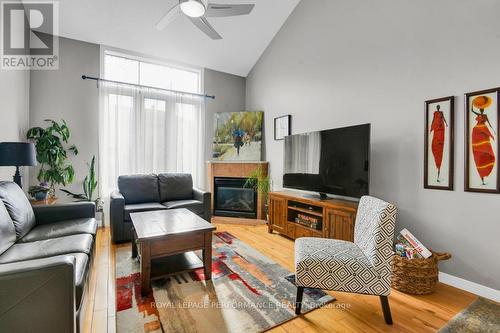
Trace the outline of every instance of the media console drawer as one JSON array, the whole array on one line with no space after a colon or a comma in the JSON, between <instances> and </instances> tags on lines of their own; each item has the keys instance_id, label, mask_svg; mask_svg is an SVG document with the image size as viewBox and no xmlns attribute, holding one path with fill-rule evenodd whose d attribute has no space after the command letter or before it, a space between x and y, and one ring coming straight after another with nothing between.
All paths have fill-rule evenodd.
<instances>
[{"instance_id":1,"label":"media console drawer","mask_svg":"<svg viewBox=\"0 0 500 333\"><path fill-rule=\"evenodd\" d=\"M309 228L298 225L296 225L295 228L295 233L294 238L307 237L317 237L319 236L310 229Z\"/></svg>"}]
</instances>

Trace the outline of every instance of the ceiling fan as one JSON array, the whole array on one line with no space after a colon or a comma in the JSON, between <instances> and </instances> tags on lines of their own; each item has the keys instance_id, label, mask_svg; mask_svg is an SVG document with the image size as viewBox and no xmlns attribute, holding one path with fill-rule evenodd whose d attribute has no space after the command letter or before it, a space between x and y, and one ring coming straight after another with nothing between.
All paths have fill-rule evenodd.
<instances>
[{"instance_id":1,"label":"ceiling fan","mask_svg":"<svg viewBox=\"0 0 500 333\"><path fill-rule=\"evenodd\" d=\"M211 25L206 18L209 17L224 17L246 15L250 13L254 8L254 4L220 4L208 3L208 0L179 0L179 3L173 7L160 19L156 25L158 30L162 30L182 14L183 14L198 28L212 39L217 40L222 39L222 37Z\"/></svg>"}]
</instances>

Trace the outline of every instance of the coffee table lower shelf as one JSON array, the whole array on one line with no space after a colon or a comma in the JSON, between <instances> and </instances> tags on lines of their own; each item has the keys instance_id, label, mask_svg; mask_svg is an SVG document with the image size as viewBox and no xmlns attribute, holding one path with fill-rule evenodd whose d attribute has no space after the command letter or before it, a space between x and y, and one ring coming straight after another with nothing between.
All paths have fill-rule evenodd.
<instances>
[{"instance_id":1,"label":"coffee table lower shelf","mask_svg":"<svg viewBox=\"0 0 500 333\"><path fill-rule=\"evenodd\" d=\"M198 255L193 251L183 253L154 259L153 258L151 265L151 270L150 279L153 280L162 278L181 273L193 271L197 269L204 268L204 264Z\"/></svg>"}]
</instances>

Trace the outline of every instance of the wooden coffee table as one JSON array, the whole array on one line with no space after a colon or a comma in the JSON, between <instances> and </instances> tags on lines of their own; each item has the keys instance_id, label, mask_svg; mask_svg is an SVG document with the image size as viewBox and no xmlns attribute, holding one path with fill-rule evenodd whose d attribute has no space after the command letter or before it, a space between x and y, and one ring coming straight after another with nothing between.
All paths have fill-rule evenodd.
<instances>
[{"instance_id":1,"label":"wooden coffee table","mask_svg":"<svg viewBox=\"0 0 500 333\"><path fill-rule=\"evenodd\" d=\"M141 292L146 295L150 290L150 279L155 279L182 272L191 271L203 267L206 281L211 279L212 246L212 231L216 229L213 225L187 209L177 209L135 213L130 214L133 225L132 257L140 257ZM192 251L202 250L203 261Z\"/></svg>"}]
</instances>

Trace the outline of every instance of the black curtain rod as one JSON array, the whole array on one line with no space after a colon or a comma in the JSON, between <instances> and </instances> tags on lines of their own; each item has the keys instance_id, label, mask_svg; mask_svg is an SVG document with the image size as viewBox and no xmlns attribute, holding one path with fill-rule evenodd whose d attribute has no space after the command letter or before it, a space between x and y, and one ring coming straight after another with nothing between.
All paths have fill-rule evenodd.
<instances>
[{"instance_id":1,"label":"black curtain rod","mask_svg":"<svg viewBox=\"0 0 500 333\"><path fill-rule=\"evenodd\" d=\"M211 99L215 99L215 95L208 95L195 93L180 91L168 89L159 88L151 86L140 85L124 82L109 80L96 77L86 76L87 75L83 75L80 77L84 80L91 80L114 83L138 87L143 88L153 89L162 91L166 91L176 93L190 95L202 97Z\"/></svg>"}]
</instances>

